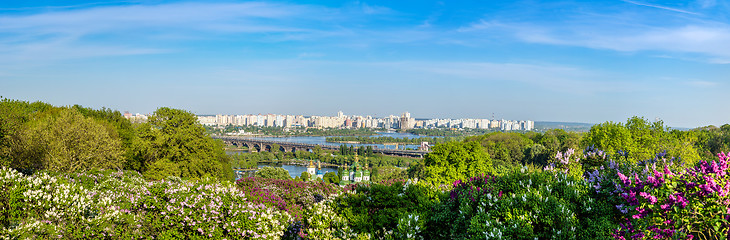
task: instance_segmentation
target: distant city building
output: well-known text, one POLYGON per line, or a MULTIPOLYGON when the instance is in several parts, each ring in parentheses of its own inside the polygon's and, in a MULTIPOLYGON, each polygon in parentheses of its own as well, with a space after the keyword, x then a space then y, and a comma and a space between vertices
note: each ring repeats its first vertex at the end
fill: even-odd
POLYGON ((411 129, 413 128, 415 123, 415 119, 411 118, 409 112, 404 112, 401 116, 399 124, 400 129, 405 129, 403 130, 411 129))
MULTIPOLYGON (((301 115, 288 115, 268 114, 264 115, 260 114, 236 115, 204 115, 198 116, 199 123, 208 126, 260 126, 288 128, 293 127, 336 128, 374 128, 397 129, 429 128, 478 129, 491 129, 505 131, 513 131, 517 130, 526 131, 530 131, 534 129, 534 121, 528 120, 504 120, 506 119, 495 120, 470 118, 456 119, 433 119, 417 120, 411 117, 410 112, 405 112, 398 116, 391 115, 381 118, 375 118, 371 116, 346 116, 340 110, 336 116, 317 116, 305 117, 301 115)), ((138 114, 136 116, 126 112, 122 115, 130 120, 139 121, 146 121, 147 116, 138 114)))
POLYGON ((124 111, 126 112, 122 115, 131 122, 134 123, 142 123, 147 121, 148 117, 147 115, 143 115, 139 113, 137 113, 134 115, 133 115, 127 111, 124 111))

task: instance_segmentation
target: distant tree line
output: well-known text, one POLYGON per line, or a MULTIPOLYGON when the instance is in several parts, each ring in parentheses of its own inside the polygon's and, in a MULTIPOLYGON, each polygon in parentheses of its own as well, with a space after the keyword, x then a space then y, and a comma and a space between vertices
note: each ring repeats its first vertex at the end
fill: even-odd
POLYGON ((397 130, 397 132, 411 133, 412 134, 426 136, 442 136, 446 137, 450 136, 453 137, 460 136, 464 136, 479 135, 497 131, 499 131, 494 129, 482 129, 460 128, 427 128, 429 129, 421 128, 415 128, 417 129, 397 130))
POLYGON ((327 137, 326 140, 328 142, 355 142, 363 144, 375 144, 400 143, 407 144, 421 144, 421 142, 428 142, 429 144, 449 142, 450 141, 455 141, 463 139, 459 137, 425 137, 409 138, 407 137, 399 138, 388 136, 368 137, 370 136, 337 136, 335 137, 327 137))
POLYGON ((376 131, 386 131, 383 129, 359 128, 324 128, 324 129, 304 127, 291 127, 287 128, 283 127, 257 126, 250 125, 246 126, 229 125, 223 126, 204 126, 208 134, 216 134, 237 133, 241 131, 251 134, 270 136, 366 136, 379 134, 376 131))

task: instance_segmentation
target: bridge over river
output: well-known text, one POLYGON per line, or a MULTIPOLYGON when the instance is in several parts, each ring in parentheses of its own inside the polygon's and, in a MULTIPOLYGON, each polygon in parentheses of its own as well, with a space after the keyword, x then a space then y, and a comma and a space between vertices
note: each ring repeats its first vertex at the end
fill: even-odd
MULTIPOLYGON (((212 138, 221 140, 229 146, 246 147, 252 152, 265 151, 271 151, 272 146, 275 144, 279 145, 280 149, 279 150, 284 152, 307 151, 314 149, 318 146, 323 149, 334 150, 339 150, 339 146, 333 145, 310 144, 302 143, 297 143, 281 141, 275 141, 255 139, 242 137, 226 136, 212 136, 212 138)), ((429 151, 411 150, 383 149, 374 147, 373 152, 388 155, 421 158, 429 151)))

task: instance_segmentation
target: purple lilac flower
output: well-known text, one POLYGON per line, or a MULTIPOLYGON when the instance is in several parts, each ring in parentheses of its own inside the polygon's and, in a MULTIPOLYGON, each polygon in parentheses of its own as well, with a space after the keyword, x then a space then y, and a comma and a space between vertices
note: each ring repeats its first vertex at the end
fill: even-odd
POLYGON ((623 186, 627 186, 631 184, 631 180, 626 176, 620 172, 616 173, 618 174, 619 178, 622 182, 625 185, 623 186))
POLYGON ((640 195, 646 199, 652 204, 656 204, 657 201, 657 197, 652 195, 645 192, 641 192, 640 195))

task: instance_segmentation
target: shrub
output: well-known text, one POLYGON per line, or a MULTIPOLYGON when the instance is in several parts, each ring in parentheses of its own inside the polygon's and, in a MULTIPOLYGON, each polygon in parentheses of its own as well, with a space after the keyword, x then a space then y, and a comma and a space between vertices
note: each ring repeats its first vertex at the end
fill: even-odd
MULTIPOLYGON (((278 167, 272 167, 266 166, 261 169, 257 171, 256 170, 255 176, 261 178, 273 179, 286 180, 291 179, 291 177, 288 171, 282 168, 278 167)), ((306 172, 303 172, 302 175, 303 177, 306 172)), ((306 176, 309 176, 308 172, 306 176)))
POLYGON ((409 180, 405 182, 401 181, 394 181, 387 184, 363 184, 353 185, 351 191, 347 191, 335 200, 334 207, 339 214, 349 220, 350 227, 357 233, 367 233, 377 237, 405 235, 420 236, 425 227, 421 226, 416 231, 415 226, 422 225, 424 221, 419 222, 412 220, 417 216, 422 219, 428 216, 431 209, 438 200, 438 192, 435 188, 409 180), (403 225, 410 223, 411 228, 403 225))
POLYGON ((616 239, 635 238, 676 238, 691 239, 695 237, 702 239, 724 239, 730 236, 730 195, 730 177, 728 171, 730 156, 720 152, 717 162, 700 161, 696 166, 672 171, 670 167, 671 161, 662 167, 654 163, 647 167, 641 172, 631 172, 616 170, 618 179, 615 183, 617 195, 621 197, 624 202, 616 206, 624 213, 622 226, 615 233, 616 239))
MULTIPOLYGON (((332 209, 332 200, 337 196, 335 195, 327 199, 308 206, 305 211, 304 223, 307 228, 303 230, 301 235, 309 239, 353 239, 358 238, 358 234, 354 233, 349 226, 347 220, 332 209)), ((369 238, 367 234, 359 234, 362 239, 362 237, 369 238)))
POLYGON ((580 178, 559 172, 539 171, 530 171, 525 167, 518 169, 514 169, 499 176, 482 175, 463 181, 454 181, 453 188, 445 198, 442 205, 437 207, 427 225, 432 237, 444 239, 534 239, 595 239, 608 238, 615 225, 601 213, 611 210, 607 204, 603 204, 589 194, 589 185, 580 178))
POLYGON ((153 238, 181 238, 194 239, 224 238, 277 239, 281 237, 291 218, 287 213, 259 204, 246 201, 247 195, 231 185, 205 181, 167 181, 147 182, 137 172, 107 172, 54 175, 44 172, 38 172, 31 176, 25 176, 12 169, 3 167, 0 171, 0 184, 5 190, 14 194, 2 195, 0 202, 9 204, 11 211, 7 214, 3 214, 3 229, 0 233, 3 238, 20 239, 30 238, 113 239, 128 239, 146 236, 153 238), (22 213, 14 210, 22 209, 22 213), (91 188, 84 187, 93 184, 91 188))
POLYGON ((249 201, 263 204, 267 206, 274 207, 287 212, 297 220, 301 220, 304 208, 315 203, 318 195, 322 199, 334 194, 341 192, 338 186, 316 181, 304 182, 289 180, 268 179, 255 177, 237 179, 236 186, 249 197, 249 201))

